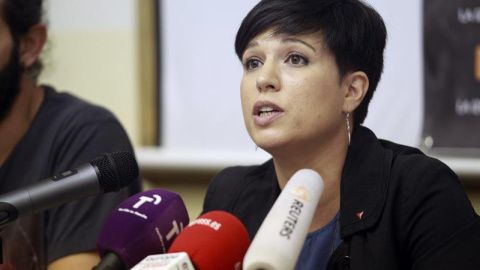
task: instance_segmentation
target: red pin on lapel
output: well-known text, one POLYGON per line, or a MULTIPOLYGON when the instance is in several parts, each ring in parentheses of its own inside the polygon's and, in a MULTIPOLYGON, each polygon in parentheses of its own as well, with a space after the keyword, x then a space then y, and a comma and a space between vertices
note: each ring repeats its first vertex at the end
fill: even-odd
POLYGON ((364 213, 364 211, 360 211, 362 212, 359 212, 356 214, 359 219, 362 219, 362 217, 364 213))

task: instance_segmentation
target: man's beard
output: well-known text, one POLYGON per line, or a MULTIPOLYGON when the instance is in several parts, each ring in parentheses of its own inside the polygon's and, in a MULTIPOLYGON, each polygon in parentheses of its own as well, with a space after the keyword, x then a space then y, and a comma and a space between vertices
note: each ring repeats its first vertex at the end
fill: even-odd
POLYGON ((0 123, 4 120, 8 114, 20 91, 20 78, 22 69, 20 65, 19 58, 18 48, 15 43, 9 58, 9 60, 6 64, 0 71, 0 123))

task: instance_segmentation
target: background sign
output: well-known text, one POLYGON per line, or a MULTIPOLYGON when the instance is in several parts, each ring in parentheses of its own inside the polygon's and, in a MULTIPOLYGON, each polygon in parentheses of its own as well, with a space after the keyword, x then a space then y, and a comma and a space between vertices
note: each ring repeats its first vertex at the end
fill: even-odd
POLYGON ((424 82, 425 86, 424 109, 424 119, 423 142, 426 147, 439 150, 443 149, 458 150, 465 153, 480 150, 480 0, 425 0, 423 9, 424 17, 424 82))

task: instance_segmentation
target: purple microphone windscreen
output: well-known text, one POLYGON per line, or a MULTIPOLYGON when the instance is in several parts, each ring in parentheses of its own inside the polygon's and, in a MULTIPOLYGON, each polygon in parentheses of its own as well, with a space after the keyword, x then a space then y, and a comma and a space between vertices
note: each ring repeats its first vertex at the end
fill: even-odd
POLYGON ((101 258, 108 253, 115 253, 123 262, 128 270, 134 266, 148 255, 166 253, 173 241, 183 228, 188 225, 189 219, 186 207, 180 195, 170 191, 159 189, 152 189, 137 194, 129 198, 120 204, 110 215, 105 222, 97 240, 97 248, 101 258))

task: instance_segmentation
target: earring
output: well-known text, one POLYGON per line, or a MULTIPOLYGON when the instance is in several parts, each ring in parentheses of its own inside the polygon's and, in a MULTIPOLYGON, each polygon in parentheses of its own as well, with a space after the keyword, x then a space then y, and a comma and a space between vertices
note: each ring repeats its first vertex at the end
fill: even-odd
POLYGON ((347 109, 346 121, 347 127, 348 141, 350 146, 351 138, 350 129, 349 114, 349 110, 347 109))

